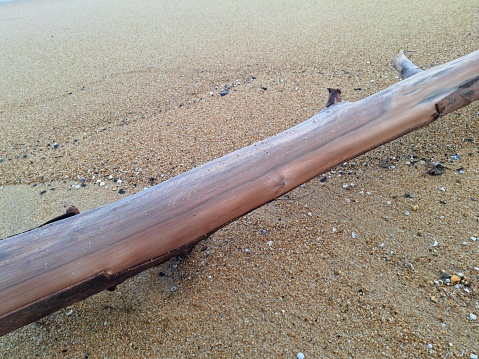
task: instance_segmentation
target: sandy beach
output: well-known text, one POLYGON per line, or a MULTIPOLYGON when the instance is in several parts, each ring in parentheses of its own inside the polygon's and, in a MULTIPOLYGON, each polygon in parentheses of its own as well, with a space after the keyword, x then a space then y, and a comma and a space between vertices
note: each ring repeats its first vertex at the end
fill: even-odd
MULTIPOLYGON (((476 0, 387 2, 378 0, 324 1, 168 1, 16 0, 0 3, 0 239, 38 226, 74 205, 83 212, 129 196, 214 159, 278 133, 310 118, 325 106, 328 86, 341 88, 345 101, 358 101, 400 81, 391 59, 403 47, 416 65, 426 70, 479 49, 479 4, 476 0)), ((479 160, 478 134, 479 106, 477 102, 424 128, 346 162, 228 225, 194 248, 190 254, 155 267, 119 285, 114 292, 102 292, 0 338, 0 358, 297 358, 300 352, 307 358, 477 358, 479 352, 479 160), (439 161, 447 168, 442 176, 427 175, 427 165, 439 161), (447 283, 454 274, 460 278, 459 283, 447 283)))

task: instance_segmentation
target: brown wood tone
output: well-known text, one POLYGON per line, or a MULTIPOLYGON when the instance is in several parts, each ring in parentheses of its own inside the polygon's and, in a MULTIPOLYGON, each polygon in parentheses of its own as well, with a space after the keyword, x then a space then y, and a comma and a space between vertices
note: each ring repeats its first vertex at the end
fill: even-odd
POLYGON ((44 223, 42 226, 55 222, 56 222, 63 219, 68 218, 75 215, 80 213, 78 209, 74 206, 70 206, 66 211, 65 214, 58 216, 44 223))
MULTIPOLYGON (((453 61, 426 71, 420 71, 393 86, 360 101, 352 103, 337 101, 310 119, 282 133, 222 157, 132 196, 110 204, 0 241, 0 331, 1 335, 105 289, 109 288, 146 269, 184 252, 229 222, 267 203, 338 164, 430 123, 437 118, 479 99, 479 50, 453 61)), ((408 68, 406 60, 399 58, 399 63, 403 69, 408 68)))

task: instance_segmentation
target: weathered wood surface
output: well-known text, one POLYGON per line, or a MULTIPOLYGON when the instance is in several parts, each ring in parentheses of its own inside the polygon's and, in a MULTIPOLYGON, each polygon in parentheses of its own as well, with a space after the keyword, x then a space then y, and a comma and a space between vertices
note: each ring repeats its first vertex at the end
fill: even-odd
MULTIPOLYGON (((0 241, 0 336, 102 290, 111 287, 148 268, 186 251, 199 241, 231 221, 293 189, 336 165, 434 121, 438 118, 479 98, 479 51, 426 71, 421 71, 394 85, 361 101, 350 103, 337 101, 310 119, 280 134, 222 157, 137 194, 105 206, 0 241)), ((401 66, 407 67, 404 58, 401 66)))

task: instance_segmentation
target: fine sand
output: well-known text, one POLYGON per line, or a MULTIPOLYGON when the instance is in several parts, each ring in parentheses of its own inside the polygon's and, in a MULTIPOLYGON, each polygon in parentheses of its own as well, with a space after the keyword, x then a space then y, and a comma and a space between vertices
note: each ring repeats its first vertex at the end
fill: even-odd
MULTIPOLYGON (((282 131, 311 117, 327 103, 327 87, 341 87, 346 101, 360 100, 399 81, 390 59, 402 47, 417 65, 427 69, 477 50, 479 43, 479 5, 477 0, 388 2, 379 0, 321 1, 224 1, 202 0, 168 1, 18 0, 0 3, 0 238, 10 236, 38 225, 62 213, 72 204, 82 212, 128 196, 208 161, 282 131), (226 97, 219 93, 229 86, 226 97)), ((337 167, 220 230, 185 257, 175 259, 128 280, 111 293, 105 291, 0 338, 0 357, 9 358, 296 358, 301 351, 305 358, 476 358, 479 351, 479 297, 479 189, 478 103, 440 119, 435 123, 337 167), (438 161, 448 167, 441 176, 429 176, 426 165, 438 161), (455 273, 462 281, 452 286, 446 279, 455 273)))

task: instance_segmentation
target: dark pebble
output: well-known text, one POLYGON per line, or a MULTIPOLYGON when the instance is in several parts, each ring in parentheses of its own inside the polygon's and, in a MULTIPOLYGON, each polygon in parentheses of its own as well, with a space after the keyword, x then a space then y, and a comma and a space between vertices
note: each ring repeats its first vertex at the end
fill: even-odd
POLYGON ((86 183, 82 183, 81 186, 82 187, 86 187, 86 183))
POLYGON ((27 158, 27 155, 25 154, 24 153, 21 157, 22 159, 27 158))
POLYGON ((221 96, 225 96, 230 92, 226 89, 225 89, 221 91, 220 94, 221 96))
POLYGON ((266 228, 265 230, 264 228, 262 231, 261 229, 261 234, 265 235, 267 232, 266 228))
POLYGON ((390 165, 389 165, 388 161, 384 160, 381 160, 379 163, 379 167, 384 168, 389 168, 390 165))
POLYGON ((117 192, 120 194, 124 194, 127 192, 123 189, 121 189, 117 192))
POLYGON ((355 91, 359 91, 362 89, 359 87, 354 88, 355 91))
POLYGON ((441 273, 440 278, 446 280, 446 279, 450 279, 451 277, 451 275, 446 272, 442 272, 444 273, 441 273))
POLYGON ((163 272, 159 272, 159 276, 162 277, 164 277, 166 274, 163 272))
POLYGON ((267 87, 266 86, 262 86, 260 87, 261 89, 266 91, 267 89, 267 87))
POLYGON ((0 157, 0 163, 4 162, 3 161, 2 157, 1 159, 0 157))
POLYGON ((57 149, 59 147, 58 143, 54 143, 53 146, 54 149, 57 149))
POLYGON ((47 191, 46 190, 42 190, 40 193, 40 195, 42 195, 46 193, 47 191))
POLYGON ((154 181, 155 179, 155 177, 151 176, 149 179, 149 181, 154 181))
POLYGON ((320 182, 324 182, 322 183, 326 182, 327 178, 328 177, 322 177, 320 180, 320 182))
POLYGON ((405 196, 405 198, 414 198, 414 194, 406 193, 405 196))
POLYGON ((72 141, 75 143, 79 140, 76 138, 72 141))

